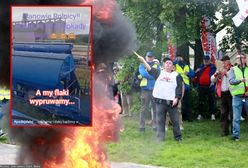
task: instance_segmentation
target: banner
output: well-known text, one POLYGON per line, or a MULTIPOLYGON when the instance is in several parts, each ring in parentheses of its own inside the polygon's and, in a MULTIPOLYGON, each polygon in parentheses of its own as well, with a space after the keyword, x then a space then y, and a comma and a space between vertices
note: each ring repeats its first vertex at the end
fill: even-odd
POLYGON ((236 0, 237 3, 240 11, 235 15, 232 19, 236 27, 239 27, 241 24, 245 19, 248 15, 248 0, 236 0))
POLYGON ((175 52, 173 51, 175 51, 173 46, 171 42, 171 39, 168 39, 168 52, 170 56, 170 59, 174 61, 175 59, 175 52))
POLYGON ((207 20, 205 16, 203 16, 200 24, 201 28, 201 38, 202 46, 204 54, 205 55, 209 55, 209 44, 210 44, 208 39, 209 33, 207 31, 207 24, 206 26, 207 21, 205 20, 207 20))
POLYGON ((240 10, 232 19, 236 27, 239 27, 241 24, 245 19, 248 15, 248 13, 242 13, 240 10))

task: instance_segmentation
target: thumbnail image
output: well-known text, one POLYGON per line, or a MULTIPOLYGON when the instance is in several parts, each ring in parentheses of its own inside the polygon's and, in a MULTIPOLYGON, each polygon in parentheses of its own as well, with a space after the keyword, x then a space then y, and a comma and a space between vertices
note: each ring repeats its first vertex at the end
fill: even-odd
POLYGON ((90 27, 91 7, 78 7, 74 6, 68 7, 37 7, 33 6, 19 7, 12 7, 12 52, 11 56, 12 62, 12 91, 12 126, 47 126, 60 125, 87 126, 91 124, 90 80, 91 76, 90 57, 90 27))

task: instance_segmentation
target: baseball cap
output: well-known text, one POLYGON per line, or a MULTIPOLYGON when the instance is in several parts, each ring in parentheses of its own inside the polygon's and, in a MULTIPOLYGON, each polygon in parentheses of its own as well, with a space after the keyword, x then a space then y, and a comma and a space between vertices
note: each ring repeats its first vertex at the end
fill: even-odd
POLYGON ((169 61, 173 62, 169 57, 165 57, 163 60, 163 62, 165 62, 169 60, 169 61))
POLYGON ((223 61, 230 60, 229 56, 225 55, 227 56, 225 56, 220 60, 223 61))
POLYGON ((146 56, 150 57, 154 57, 154 55, 152 51, 148 51, 146 54, 146 56))

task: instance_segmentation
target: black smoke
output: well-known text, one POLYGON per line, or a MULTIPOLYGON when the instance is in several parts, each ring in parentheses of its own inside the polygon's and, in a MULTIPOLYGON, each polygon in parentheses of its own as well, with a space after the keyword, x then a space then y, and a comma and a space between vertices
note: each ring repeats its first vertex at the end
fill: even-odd
POLYGON ((10 12, 8 5, 8 2, 4 1, 2 1, 0 7, 0 20, 1 24, 0 29, 0 68, 0 87, 2 86, 9 87, 10 83, 10 60, 10 50, 9 45, 10 41, 9 32, 10 28, 9 24, 10 12))
MULTIPOLYGON (((100 63, 105 63, 106 65, 132 53, 132 51, 136 49, 136 37, 135 30, 129 19, 123 16, 119 7, 117 6, 113 11, 111 21, 102 20, 95 17, 93 17, 93 44, 92 48, 93 54, 93 62, 96 66, 100 63)), ((75 128, 9 128, 9 134, 15 142, 21 145, 20 153, 17 162, 23 164, 37 163, 42 164, 45 159, 50 159, 57 158, 56 162, 59 163, 63 162, 64 150, 63 152, 61 142, 62 138, 72 136, 71 134, 75 128), (33 150, 40 154, 37 156, 33 156, 33 150), (44 145, 43 142, 47 142, 44 145)), ((74 1, 70 0, 13 0, 11 1, 2 1, 0 11, 1 26, 0 29, 1 32, 0 37, 0 60, 1 84, 9 87, 10 83, 9 77, 10 73, 10 69, 9 65, 10 61, 10 39, 10 22, 9 24, 10 16, 10 4, 15 5, 33 5, 37 4, 46 5, 60 5, 73 4, 75 5, 80 4, 84 1, 78 0, 74 1)), ((4 118, 8 126, 9 114, 8 106, 6 106, 4 118)), ((98 2, 101 3, 105 1, 103 0, 97 0, 94 5, 98 5, 98 2)), ((106 4, 109 0, 105 0, 106 4)))
POLYGON ((65 137, 73 138, 72 132, 74 128, 17 128, 10 128, 9 123, 9 115, 10 111, 8 102, 3 108, 3 119, 4 131, 8 130, 8 133, 11 143, 15 143, 20 146, 20 148, 16 162, 16 163, 21 164, 34 164, 41 165, 47 160, 52 160, 59 164, 59 163, 63 163, 63 159, 65 154, 65 150, 63 148, 63 144, 61 140, 65 137))
POLYGON ((120 10, 116 10, 113 14, 113 19, 112 17, 111 23, 99 22, 100 21, 94 19, 93 28, 93 54, 94 63, 105 62, 105 63, 109 63, 117 61, 121 57, 126 56, 132 54, 133 50, 136 50, 136 37, 135 30, 133 26, 130 22, 128 18, 124 17, 123 16, 120 10))

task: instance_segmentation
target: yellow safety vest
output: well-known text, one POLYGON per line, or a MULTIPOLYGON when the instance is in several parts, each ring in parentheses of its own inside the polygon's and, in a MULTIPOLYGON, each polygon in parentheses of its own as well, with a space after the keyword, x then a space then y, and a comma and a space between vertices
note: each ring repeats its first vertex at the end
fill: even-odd
MULTIPOLYGON (((240 95, 244 94, 246 90, 245 87, 244 82, 242 82, 236 85, 230 85, 230 91, 232 96, 239 95, 240 95)), ((236 79, 238 80, 244 77, 243 76, 241 69, 237 66, 236 66, 234 67, 233 68, 235 76, 236 79)), ((248 86, 248 67, 246 67, 244 71, 244 76, 246 79, 246 86, 248 86)))
POLYGON ((176 66, 176 72, 180 74, 182 77, 185 84, 190 85, 190 81, 188 76, 184 74, 186 73, 184 72, 188 72, 189 74, 190 69, 188 65, 185 65, 183 69, 182 70, 182 66, 181 68, 177 63, 176 66))
POLYGON ((10 91, 6 89, 0 89, 0 100, 3 100, 5 98, 6 99, 10 99, 10 91))
MULTIPOLYGON (((142 77, 140 74, 140 76, 137 77, 141 78, 139 77, 141 76, 142 78, 141 83, 140 81, 140 86, 143 87, 147 86, 148 82, 148 80, 147 79, 142 77)), ((157 69, 158 65, 154 63, 152 67, 153 68, 157 69)))

